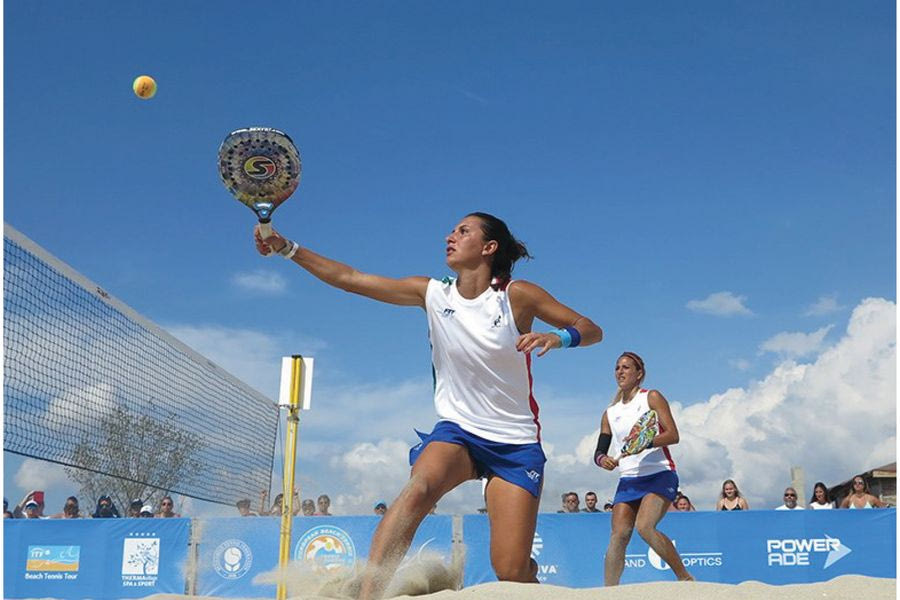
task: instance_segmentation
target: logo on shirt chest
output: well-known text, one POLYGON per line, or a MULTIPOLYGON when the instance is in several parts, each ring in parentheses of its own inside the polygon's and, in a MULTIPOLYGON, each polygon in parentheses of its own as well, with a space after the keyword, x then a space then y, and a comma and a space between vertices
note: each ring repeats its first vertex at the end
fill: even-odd
POLYGON ((448 308, 444 308, 440 315, 446 318, 450 318, 453 317, 455 313, 455 309, 448 308))

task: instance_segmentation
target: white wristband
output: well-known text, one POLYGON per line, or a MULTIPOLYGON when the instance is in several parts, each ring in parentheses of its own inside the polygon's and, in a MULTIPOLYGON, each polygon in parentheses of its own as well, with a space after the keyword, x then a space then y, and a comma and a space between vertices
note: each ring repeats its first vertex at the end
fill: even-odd
POLYGON ((298 250, 299 250, 300 246, 296 243, 287 239, 285 245, 278 253, 286 259, 291 260, 298 250))

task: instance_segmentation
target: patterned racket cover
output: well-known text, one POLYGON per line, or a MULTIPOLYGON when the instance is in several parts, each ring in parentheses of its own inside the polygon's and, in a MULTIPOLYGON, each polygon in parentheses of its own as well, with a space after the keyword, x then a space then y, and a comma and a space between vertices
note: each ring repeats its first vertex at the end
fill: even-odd
POLYGON ((651 409, 646 412, 638 419, 625 439, 621 451, 621 455, 635 455, 649 447, 655 437, 658 433, 658 419, 656 411, 651 409))
POLYGON ((261 224, 268 224, 275 209, 292 195, 299 184, 301 173, 301 158, 296 146, 287 134, 272 128, 253 127, 235 130, 227 135, 218 150, 219 172, 223 183, 235 198, 255 212, 261 224))

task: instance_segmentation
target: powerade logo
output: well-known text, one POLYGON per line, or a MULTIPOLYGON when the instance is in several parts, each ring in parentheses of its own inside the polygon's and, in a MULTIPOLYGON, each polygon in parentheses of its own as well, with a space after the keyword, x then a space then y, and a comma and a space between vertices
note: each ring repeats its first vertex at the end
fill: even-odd
POLYGON ((271 158, 264 156, 254 156, 249 158, 244 162, 243 169, 248 176, 255 179, 263 180, 271 178, 276 172, 276 164, 271 158))
POLYGON ((248 573, 253 563, 253 555, 251 550, 247 544, 239 539, 230 539, 221 543, 214 552, 212 560, 213 566, 218 575, 227 580, 234 580, 239 579, 248 573))
POLYGON ((296 544, 294 552, 294 560, 302 560, 313 564, 316 570, 322 572, 330 572, 344 568, 354 568, 356 561, 356 551, 352 540, 346 532, 337 527, 325 525, 314 527, 306 532, 296 544))
POLYGON ((831 537, 826 534, 821 538, 766 539, 767 551, 767 564, 771 567, 783 567, 810 566, 811 555, 827 553, 824 564, 823 570, 828 568, 853 551, 841 543, 840 539, 831 537))

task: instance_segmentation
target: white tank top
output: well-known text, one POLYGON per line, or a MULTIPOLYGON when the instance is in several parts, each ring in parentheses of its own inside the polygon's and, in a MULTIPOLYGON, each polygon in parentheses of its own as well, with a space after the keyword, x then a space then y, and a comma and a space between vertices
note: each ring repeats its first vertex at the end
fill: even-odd
MULTIPOLYGON (((609 455, 614 458, 619 456, 624 440, 630 432, 634 424, 646 411, 650 410, 648 398, 649 390, 642 389, 627 403, 619 402, 609 407, 606 412, 612 435, 612 440, 609 455)), ((667 447, 658 448, 654 447, 645 450, 638 454, 621 458, 618 466, 621 477, 632 477, 648 475, 667 470, 675 471, 675 465, 667 447)), ((660 432, 664 431, 660 423, 660 432)))
POLYGON ((464 430, 486 439, 500 443, 521 444, 540 442, 539 408, 532 394, 531 357, 516 350, 515 345, 519 336, 506 289, 496 290, 490 287, 473 300, 463 298, 458 292, 455 279, 446 278, 442 281, 431 279, 428 284, 425 302, 432 353, 435 407, 439 418, 456 423, 464 430))

